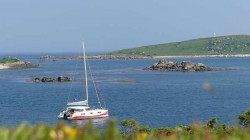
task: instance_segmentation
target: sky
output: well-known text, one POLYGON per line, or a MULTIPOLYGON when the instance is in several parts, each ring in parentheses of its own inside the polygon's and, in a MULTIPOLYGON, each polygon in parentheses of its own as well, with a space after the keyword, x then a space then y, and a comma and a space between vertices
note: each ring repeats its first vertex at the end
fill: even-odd
POLYGON ((222 35, 250 34, 250 0, 75 0, 71 1, 67 0, 43 0, 39 1, 31 0, 0 0, 0 54, 15 53, 72 53, 81 51, 81 41, 84 40, 87 52, 105 52, 154 44, 158 44, 213 36, 214 31, 218 37, 222 35))

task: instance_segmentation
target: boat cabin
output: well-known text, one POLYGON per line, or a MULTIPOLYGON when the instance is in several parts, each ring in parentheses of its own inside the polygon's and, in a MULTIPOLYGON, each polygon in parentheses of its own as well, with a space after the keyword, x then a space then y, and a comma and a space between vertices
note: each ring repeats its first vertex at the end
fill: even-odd
POLYGON ((82 106, 71 106, 67 108, 67 111, 74 113, 75 112, 82 112, 91 110, 90 107, 82 106))

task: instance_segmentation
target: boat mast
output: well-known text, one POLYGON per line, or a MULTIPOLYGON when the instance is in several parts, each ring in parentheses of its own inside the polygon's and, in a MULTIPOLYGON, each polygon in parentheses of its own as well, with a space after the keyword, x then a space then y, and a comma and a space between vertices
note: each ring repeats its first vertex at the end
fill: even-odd
POLYGON ((88 107, 88 87, 87 74, 86 61, 85 49, 84 45, 84 41, 82 41, 83 54, 84 58, 84 62, 85 74, 85 80, 86 92, 86 96, 87 104, 86 104, 88 107))

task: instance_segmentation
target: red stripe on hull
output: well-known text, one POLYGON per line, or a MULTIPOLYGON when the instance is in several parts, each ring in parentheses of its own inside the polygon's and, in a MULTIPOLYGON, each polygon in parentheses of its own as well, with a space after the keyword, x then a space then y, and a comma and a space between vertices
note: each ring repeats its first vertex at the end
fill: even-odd
POLYGON ((99 117, 103 116, 108 115, 108 112, 105 113, 97 115, 89 116, 78 116, 71 118, 73 119, 77 119, 90 118, 99 117))

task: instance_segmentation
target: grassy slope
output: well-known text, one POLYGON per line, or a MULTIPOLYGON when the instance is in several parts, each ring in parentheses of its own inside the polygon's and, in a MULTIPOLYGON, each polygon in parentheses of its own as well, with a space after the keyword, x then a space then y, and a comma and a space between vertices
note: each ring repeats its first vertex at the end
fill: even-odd
POLYGON ((107 54, 110 55, 128 55, 159 56, 172 56, 193 55, 209 55, 230 54, 250 54, 250 35, 233 35, 231 36, 226 36, 214 37, 197 39, 179 42, 170 43, 155 45, 145 46, 136 48, 120 50, 121 51, 115 51, 107 54))
POLYGON ((0 59, 0 63, 11 63, 17 62, 21 61, 16 58, 8 57, 4 57, 6 58, 0 59))

